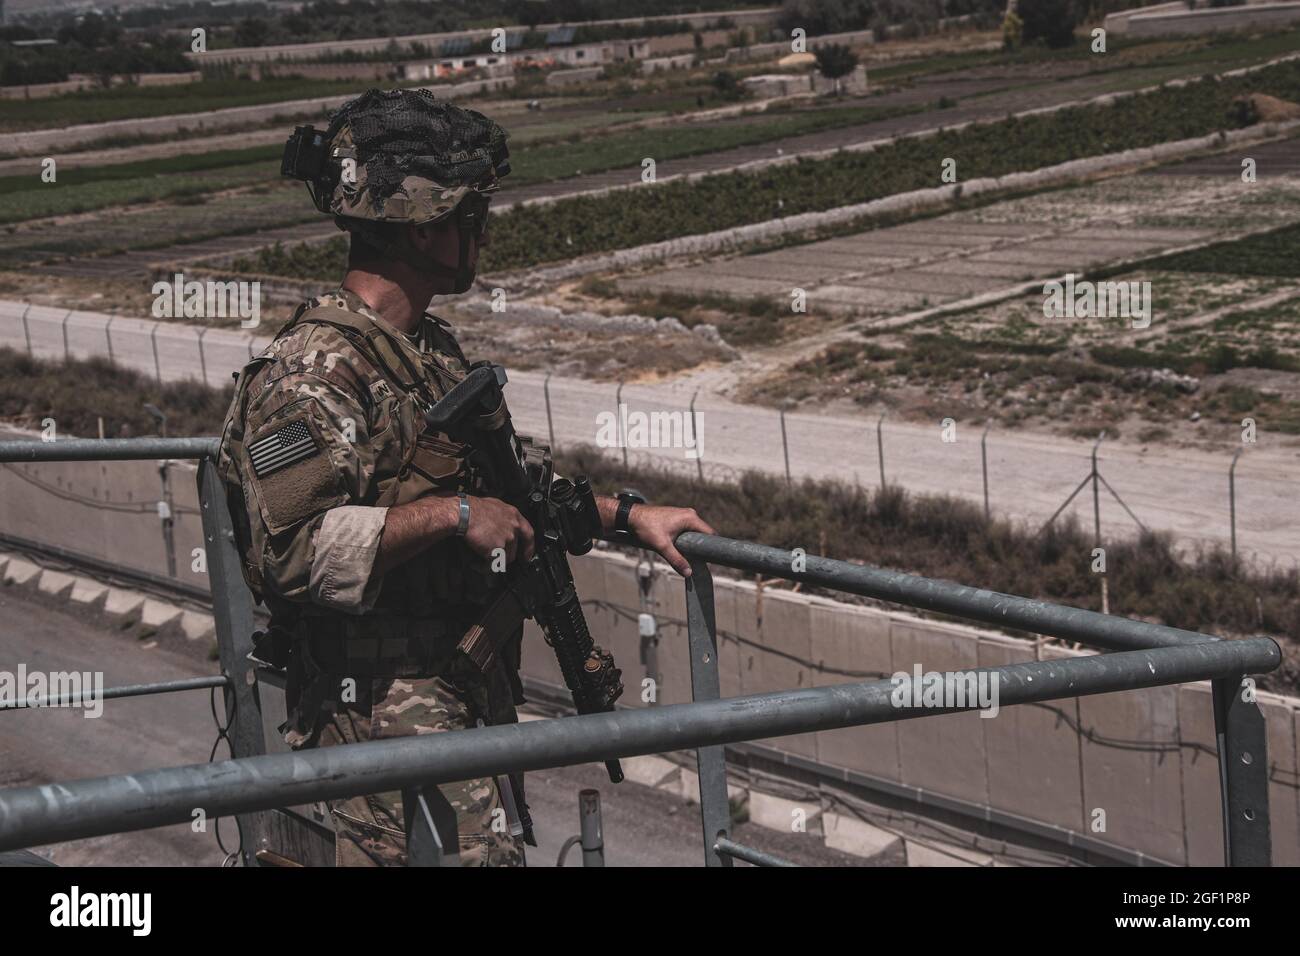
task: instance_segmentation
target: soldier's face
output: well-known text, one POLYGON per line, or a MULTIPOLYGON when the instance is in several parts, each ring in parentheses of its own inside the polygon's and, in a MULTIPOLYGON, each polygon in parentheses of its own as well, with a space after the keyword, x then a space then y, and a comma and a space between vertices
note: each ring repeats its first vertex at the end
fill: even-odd
MULTIPOLYGON (((446 270, 458 270, 460 251, 460 228, 454 216, 430 225, 414 228, 412 238, 417 248, 428 256, 431 263, 441 267, 434 278, 439 286, 438 294, 446 294, 461 291, 454 288, 456 280, 445 276, 446 270)), ((471 276, 476 272, 480 248, 488 243, 486 234, 479 236, 471 231, 467 252, 467 261, 471 276)))

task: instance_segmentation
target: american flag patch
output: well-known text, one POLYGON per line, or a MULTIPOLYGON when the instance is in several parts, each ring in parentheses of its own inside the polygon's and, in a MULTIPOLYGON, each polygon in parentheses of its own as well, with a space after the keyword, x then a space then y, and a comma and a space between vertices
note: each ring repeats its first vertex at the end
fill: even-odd
POLYGON ((268 436, 251 445, 248 450, 255 474, 259 479, 317 453, 319 449, 304 420, 299 420, 290 423, 268 436))

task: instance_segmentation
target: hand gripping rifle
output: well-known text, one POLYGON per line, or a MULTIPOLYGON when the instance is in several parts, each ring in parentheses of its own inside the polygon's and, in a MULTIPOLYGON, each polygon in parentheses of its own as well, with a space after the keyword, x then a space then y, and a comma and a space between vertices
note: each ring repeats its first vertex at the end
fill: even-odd
MULTIPOLYGON (((556 655, 564 679, 579 714, 610 712, 624 689, 612 656, 592 641, 566 555, 587 554, 602 529, 593 493, 586 477, 554 479, 549 447, 529 442, 525 445, 515 434, 502 390, 507 380, 503 367, 481 362, 425 414, 427 427, 471 446, 475 468, 482 471, 498 497, 517 508, 534 530, 535 556, 507 571, 507 587, 463 637, 458 648, 484 673, 503 643, 527 617, 535 619, 556 655)), ((604 762, 612 783, 622 782, 623 774, 618 760, 604 762)))

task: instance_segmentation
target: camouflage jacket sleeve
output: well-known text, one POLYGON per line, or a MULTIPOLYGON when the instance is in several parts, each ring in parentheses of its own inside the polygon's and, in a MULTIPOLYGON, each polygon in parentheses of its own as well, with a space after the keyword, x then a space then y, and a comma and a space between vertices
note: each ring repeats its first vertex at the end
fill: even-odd
POLYGON ((372 609, 382 581, 372 573, 388 509, 368 505, 374 473, 373 426, 384 424, 368 418, 365 379, 358 373, 364 362, 342 333, 328 326, 310 325, 293 329, 273 345, 277 359, 260 370, 249 383, 242 454, 236 459, 249 515, 252 551, 260 560, 265 589, 284 600, 313 603, 345 613, 363 613, 372 609))

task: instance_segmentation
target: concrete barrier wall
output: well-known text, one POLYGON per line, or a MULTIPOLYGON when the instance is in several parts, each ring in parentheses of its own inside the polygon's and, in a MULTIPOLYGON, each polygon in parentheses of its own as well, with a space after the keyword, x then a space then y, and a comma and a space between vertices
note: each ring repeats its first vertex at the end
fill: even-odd
MULTIPOLYGON (((991 719, 974 713, 903 721, 764 741, 780 751, 1064 828, 1175 864, 1218 865, 1222 863, 1222 825, 1211 697, 1208 682, 1007 708, 991 719)), ((962 670, 1087 653, 876 609, 715 576, 715 603, 721 690, 727 696, 884 678, 898 671, 962 670)), ((624 671, 625 703, 637 706, 643 676, 635 617, 641 606, 634 561, 621 555, 598 552, 573 562, 594 635, 614 653, 624 671)), ((1262 693, 1259 700, 1268 726, 1274 860, 1277 865, 1300 865, 1297 746, 1300 700, 1262 693)), ((660 565, 649 596, 659 625, 659 703, 690 700, 683 587, 660 565)), ((525 673, 551 681, 556 675, 549 650, 537 639, 525 651, 525 673)))
POLYGON ((1103 21, 1103 27, 1107 32, 1122 35, 1128 32, 1130 22, 1133 17, 1154 14, 1179 13, 1189 11, 1189 3, 1184 0, 1177 1, 1119 11, 1106 15, 1103 21))
MULTIPOLYGON (((1064 828, 1175 864, 1219 865, 1223 858, 1217 757, 1209 685, 1204 683, 1010 707, 987 719, 974 713, 916 719, 764 741, 782 752, 1064 828)), ((723 577, 714 576, 720 683, 723 697, 886 678, 895 672, 964 670, 1082 653, 961 626, 723 577)), ((146 462, 0 465, 0 532, 71 549, 131 568, 167 574, 161 523, 155 508, 162 491, 157 464, 146 462)), ((616 656, 624 675, 626 705, 686 703, 691 697, 684 587, 658 560, 643 600, 635 559, 599 550, 572 563, 594 637, 616 656), (644 606, 657 618, 657 673, 648 673, 636 619, 644 606)), ((1275 865, 1300 865, 1300 793, 1297 789, 1297 740, 1300 735, 1300 699, 1260 694, 1269 737, 1270 807, 1275 865)), ((206 586, 206 575, 191 570, 192 550, 201 545, 193 464, 171 463, 178 579, 206 586)), ((530 623, 523 658, 525 675, 554 684, 562 683, 553 655, 530 623)), ((0 429, 0 439, 34 436, 0 429)))
POLYGON ((1179 35, 1193 35, 1211 32, 1286 27, 1300 20, 1300 3, 1278 3, 1231 7, 1212 8, 1182 12, 1178 11, 1135 14, 1128 19, 1126 34, 1132 37, 1179 35))
MULTIPOLYGON (((0 465, 0 533, 79 552, 108 563, 167 576, 168 572, 166 534, 158 506, 164 497, 160 462, 44 462, 0 465)), ((173 521, 172 531, 177 581, 207 588, 207 573, 193 571, 196 550, 203 546, 195 467, 188 463, 170 461, 167 465, 173 521)), ((32 433, 0 428, 0 440, 38 437, 32 433)))
MULTIPOLYGON (((0 87, 0 99, 31 99, 46 98, 89 89, 101 90, 102 84, 98 76, 75 74, 65 81, 50 83, 7 86, 0 87)), ((129 84, 140 87, 153 87, 182 85, 197 82, 203 78, 200 71, 178 73, 149 73, 112 76, 111 86, 119 87, 129 84)))

